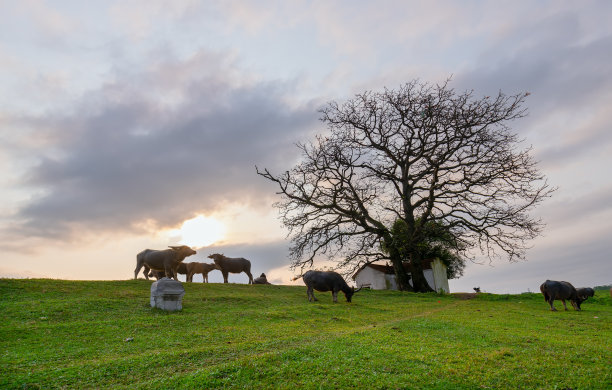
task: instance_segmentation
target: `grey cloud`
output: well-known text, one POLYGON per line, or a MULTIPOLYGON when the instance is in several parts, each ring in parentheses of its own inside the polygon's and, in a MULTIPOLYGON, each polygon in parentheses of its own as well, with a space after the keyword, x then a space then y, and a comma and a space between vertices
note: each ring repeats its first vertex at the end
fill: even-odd
POLYGON ((599 148, 611 139, 607 124, 611 121, 610 112, 605 108, 612 88, 612 68, 606 65, 612 62, 612 35, 590 36, 587 40, 578 15, 573 15, 568 12, 548 17, 542 20, 534 19, 528 24, 521 25, 507 34, 507 42, 497 41, 493 47, 483 53, 476 66, 458 75, 456 79, 460 89, 474 89, 481 95, 496 94, 499 89, 506 93, 531 92, 527 102, 530 113, 529 117, 515 124, 520 132, 526 134, 536 128, 543 129, 537 124, 575 112, 578 119, 597 114, 584 128, 575 129, 568 126, 553 128, 549 126, 542 131, 549 135, 547 145, 540 145, 538 157, 548 164, 560 164, 599 148), (571 131, 584 133, 582 137, 574 137, 569 142, 563 135, 571 131))
POLYGON ((559 227, 565 225, 575 225, 589 220, 598 221, 602 215, 612 209, 612 186, 608 185, 591 191, 576 197, 554 197, 542 207, 542 213, 545 220, 548 223, 559 227))
POLYGON ((464 88, 473 88, 484 94, 496 93, 499 88, 508 93, 531 91, 530 105, 542 107, 538 110, 531 109, 543 116, 553 110, 563 110, 569 107, 575 108, 587 104, 592 104, 603 93, 609 90, 612 72, 610 68, 602 65, 612 61, 612 53, 607 49, 612 43, 612 36, 607 36, 594 41, 582 44, 572 44, 555 40, 542 42, 538 45, 526 47, 510 54, 504 53, 491 54, 497 59, 480 62, 488 65, 477 66, 471 70, 461 74, 458 78, 458 83, 464 88))
POLYGON ((480 287, 485 291, 499 293, 539 292, 539 285, 547 279, 556 280, 566 280, 578 287, 610 284, 612 280, 612 262, 608 254, 612 252, 612 242, 602 237, 596 237, 588 242, 576 243, 560 243, 553 247, 532 250, 528 255, 529 260, 525 262, 498 265, 494 267, 483 265, 470 265, 467 269, 464 277, 451 281, 451 291, 472 291, 472 287, 480 287))
POLYGON ((316 107, 310 104, 296 109, 285 103, 285 97, 292 93, 291 85, 280 83, 241 83, 237 85, 222 73, 201 75, 202 68, 189 63, 182 68, 180 63, 170 67, 172 72, 183 72, 179 75, 151 71, 134 80, 125 77, 85 96, 72 114, 55 114, 42 118, 47 123, 43 131, 55 133, 60 141, 54 148, 53 154, 41 157, 40 163, 24 177, 24 186, 44 189, 45 195, 30 201, 17 214, 18 225, 14 229, 25 235, 65 238, 76 228, 94 231, 134 229, 138 222, 151 219, 161 226, 172 225, 193 216, 193 212, 211 210, 225 202, 257 203, 265 201, 274 194, 269 184, 255 174, 255 165, 277 168, 287 166, 295 157, 294 143, 301 139, 317 125, 316 107), (158 95, 167 86, 173 89, 174 99, 158 95), (156 74, 163 86, 156 85, 156 74))

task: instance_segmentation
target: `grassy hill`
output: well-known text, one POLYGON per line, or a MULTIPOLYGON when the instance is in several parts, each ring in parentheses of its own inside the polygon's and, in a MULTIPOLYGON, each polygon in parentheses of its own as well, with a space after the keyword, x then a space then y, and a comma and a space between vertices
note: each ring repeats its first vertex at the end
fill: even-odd
POLYGON ((474 298, 382 291, 363 291, 354 296, 354 302, 333 304, 330 293, 318 293, 319 303, 307 303, 305 287, 222 284, 184 284, 186 291, 181 312, 168 313, 149 307, 150 282, 142 280, 118 281, 0 280, 0 388, 250 388, 395 389, 399 388, 464 389, 491 388, 612 389, 612 302, 607 292, 601 291, 584 303, 582 312, 567 311, 551 312, 540 294, 502 295, 482 294, 474 298))

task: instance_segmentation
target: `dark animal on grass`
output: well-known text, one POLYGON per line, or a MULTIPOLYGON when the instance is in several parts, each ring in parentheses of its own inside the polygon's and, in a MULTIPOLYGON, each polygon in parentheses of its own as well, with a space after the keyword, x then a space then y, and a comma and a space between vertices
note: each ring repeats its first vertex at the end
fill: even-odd
MULTIPOLYGON (((148 265, 144 265, 144 269, 143 272, 146 273, 148 272, 148 276, 150 277, 154 277, 158 280, 166 276, 165 271, 161 270, 158 271, 149 269, 148 265)), ((178 274, 187 275, 187 268, 186 263, 181 262, 178 267, 177 272, 178 274)))
POLYGON ((592 288, 588 287, 584 288, 576 288, 577 293, 580 298, 584 301, 585 301, 589 298, 587 297, 594 297, 595 292, 594 291, 592 288))
POLYGON ((219 267, 223 275, 224 283, 228 283, 228 273, 239 273, 244 272, 248 275, 249 279, 249 284, 253 284, 253 279, 252 275, 250 271, 251 267, 250 261, 244 258, 231 258, 227 257, 222 254, 212 254, 207 257, 214 260, 215 264, 219 267))
POLYGON ((254 279, 253 282, 253 284, 272 284, 268 282, 265 273, 262 273, 259 277, 254 279))
POLYGON ((186 257, 196 254, 196 251, 187 246, 183 245, 181 246, 169 246, 170 249, 162 250, 157 250, 147 249, 137 254, 137 264, 134 273, 134 279, 136 279, 138 274, 142 268, 146 266, 145 278, 149 280, 148 269, 156 271, 164 271, 165 276, 173 278, 178 281, 177 275, 178 267, 186 257))
POLYGON ((547 280, 540 286, 540 290, 544 296, 545 301, 549 303, 551 311, 556 311, 553 302, 556 300, 561 300, 564 306, 565 310, 568 310, 566 305, 565 300, 569 300, 575 310, 581 310, 580 305, 583 301, 579 296, 575 288, 571 283, 564 281, 555 281, 547 280))
POLYGON ((477 293, 480 293, 481 292, 480 287, 476 287, 472 289, 477 293))
POLYGON ((208 283, 208 273, 213 270, 219 269, 217 265, 213 263, 189 262, 191 263, 185 263, 187 276, 187 282, 193 282, 193 274, 202 274, 203 279, 203 283, 208 283))
MULTIPOLYGON (((353 288, 348 286, 347 284, 340 274, 332 271, 319 271, 309 270, 301 276, 307 287, 308 302, 319 300, 314 295, 313 289, 321 292, 332 291, 333 303, 337 303, 337 296, 339 291, 343 292, 346 298, 347 302, 351 302, 351 299, 354 293, 358 292, 361 288, 356 290, 353 288)), ((299 276, 292 280, 296 280, 300 278, 299 276)))

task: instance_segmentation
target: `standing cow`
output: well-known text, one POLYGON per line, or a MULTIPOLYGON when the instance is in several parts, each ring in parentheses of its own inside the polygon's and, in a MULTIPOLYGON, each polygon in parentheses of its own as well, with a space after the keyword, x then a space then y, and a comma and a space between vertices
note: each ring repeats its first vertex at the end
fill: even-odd
MULTIPOLYGON (((358 292, 361 288, 356 290, 353 288, 348 286, 347 284, 340 274, 332 271, 319 271, 309 270, 301 276, 307 287, 308 302, 319 300, 314 295, 313 289, 321 292, 332 291, 333 303, 337 303, 337 297, 339 290, 344 293, 347 302, 351 302, 351 299, 354 293, 358 292)), ((299 279, 299 276, 293 279, 294 280, 299 279)))
POLYGON ((570 300, 571 303, 575 310, 581 310, 580 305, 584 300, 580 297, 572 284, 565 281, 555 281, 547 280, 539 287, 544 297, 546 302, 548 302, 552 311, 556 311, 556 310, 553 304, 554 300, 562 300, 565 310, 567 311, 565 300, 570 300))
POLYGON ((208 283, 208 273, 211 271, 220 268, 216 264, 212 263, 191 262, 185 264, 187 269, 187 277, 186 282, 193 282, 193 274, 202 274, 203 278, 203 283, 208 283))
MULTIPOLYGON (((196 251, 187 246, 184 245, 180 246, 169 246, 170 249, 162 250, 155 250, 147 249, 137 254, 137 264, 134 273, 134 279, 137 279, 137 276, 143 266, 155 271, 164 271, 167 277, 171 277, 178 281, 177 275, 178 267, 186 257, 196 254, 196 251)), ((145 273, 145 278, 149 280, 148 269, 145 273)))
POLYGON ((207 257, 214 260, 215 264, 219 267, 223 275, 224 283, 228 283, 228 273, 238 273, 245 272, 248 276, 249 280, 249 284, 253 284, 253 279, 252 275, 250 271, 251 267, 250 261, 244 258, 231 258, 227 257, 222 254, 212 254, 207 257))

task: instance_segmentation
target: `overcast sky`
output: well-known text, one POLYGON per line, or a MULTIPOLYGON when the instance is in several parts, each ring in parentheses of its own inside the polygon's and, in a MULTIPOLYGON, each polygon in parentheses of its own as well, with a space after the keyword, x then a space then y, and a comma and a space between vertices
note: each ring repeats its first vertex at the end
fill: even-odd
MULTIPOLYGON (((43 277, 69 279, 127 279, 133 277, 136 253, 145 248, 159 249, 186 241, 188 220, 209 221, 199 228, 212 240, 186 261, 211 261, 205 257, 215 251, 252 260, 255 277, 264 271, 273 283, 289 283, 287 240, 272 204, 278 200, 274 186, 255 174, 255 165, 279 172, 291 168, 300 158, 295 142, 306 141, 324 131, 317 110, 330 100, 343 101, 363 91, 395 88, 415 78, 437 84, 452 76, 451 86, 459 91, 474 90, 475 96, 531 92, 526 102, 530 116, 510 124, 540 163, 540 168, 558 192, 534 212, 548 224, 543 236, 533 241, 525 262, 509 263, 503 259, 468 266, 463 278, 450 281, 451 291, 469 291, 476 286, 493 293, 535 291, 545 279, 567 280, 580 287, 612 283, 612 16, 611 1, 248 1, 51 1, 25 0, 0 2, 0 277, 43 277)), ((244 282, 246 277, 231 275, 229 281, 244 282)), ((220 272, 212 272, 211 281, 221 281, 220 272)))

